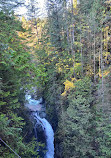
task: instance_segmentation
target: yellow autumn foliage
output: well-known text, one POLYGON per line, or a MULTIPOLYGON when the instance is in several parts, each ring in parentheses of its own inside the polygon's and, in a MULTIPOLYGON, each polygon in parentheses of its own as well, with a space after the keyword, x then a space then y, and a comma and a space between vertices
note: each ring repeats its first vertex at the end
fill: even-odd
MULTIPOLYGON (((111 72, 109 70, 105 70, 103 73, 103 77, 105 77, 111 72)), ((100 78, 102 78, 102 74, 101 71, 98 73, 100 78)))
POLYGON ((68 80, 67 79, 64 83, 66 92, 67 91, 70 90, 70 89, 75 87, 73 82, 72 82, 68 80))
POLYGON ((65 91, 60 95, 62 96, 66 96, 67 92, 71 90, 71 89, 75 87, 73 82, 68 80, 67 80, 63 83, 65 86, 65 91))
POLYGON ((71 78, 72 81, 76 81, 76 78, 71 78))
POLYGON ((62 68, 60 67, 58 67, 58 71, 59 73, 62 72, 62 68))
POLYGON ((76 10, 77 6, 77 0, 73 0, 73 6, 76 10))
POLYGON ((65 91, 60 95, 64 97, 65 95, 66 97, 66 91, 65 91))
POLYGON ((109 64, 109 62, 111 59, 111 57, 110 52, 106 52, 108 51, 104 52, 103 51, 103 55, 105 59, 105 63, 108 64, 109 64))

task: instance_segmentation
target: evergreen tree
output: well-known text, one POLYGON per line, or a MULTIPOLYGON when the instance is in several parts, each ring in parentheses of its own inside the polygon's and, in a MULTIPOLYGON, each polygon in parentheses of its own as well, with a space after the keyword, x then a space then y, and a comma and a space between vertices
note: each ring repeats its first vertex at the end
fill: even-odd
POLYGON ((33 145, 27 144, 23 139, 25 133, 26 135, 25 127, 28 126, 29 122, 27 121, 26 123, 26 119, 23 114, 24 107, 23 103, 24 97, 24 86, 32 81, 32 78, 29 72, 30 72, 33 67, 32 65, 31 67, 31 59, 29 53, 27 52, 25 47, 21 42, 18 36, 17 31, 25 31, 22 27, 20 22, 12 15, 8 16, 9 15, 2 13, 4 12, 0 12, 0 30, 2 30, 2 32, 0 32, 0 42, 1 40, 0 49, 1 62, 0 69, 0 77, 1 81, 0 88, 0 112, 0 141, 1 149, 0 153, 1 157, 12 158, 10 157, 15 157, 14 151, 13 153, 10 149, 10 148, 14 150, 16 153, 22 157, 26 157, 24 156, 30 157, 34 155, 38 155, 38 153, 34 151, 35 146, 34 141, 29 142, 33 145), (7 146, 4 146, 6 142, 7 146), (23 95, 22 97, 20 96, 23 95))

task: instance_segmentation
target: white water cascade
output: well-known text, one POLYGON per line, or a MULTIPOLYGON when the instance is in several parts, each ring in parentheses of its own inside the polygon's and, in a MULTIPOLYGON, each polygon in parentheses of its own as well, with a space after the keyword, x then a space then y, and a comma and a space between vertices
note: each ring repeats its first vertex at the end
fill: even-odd
MULTIPOLYGON (((31 95, 26 95, 26 100, 29 102, 26 104, 26 108, 27 106, 32 112, 34 111, 33 115, 37 122, 36 124, 37 124, 41 125, 46 137, 47 148, 47 152, 46 153, 45 158, 54 158, 54 133, 52 127, 48 121, 44 118, 41 118, 38 113, 39 113, 39 112, 41 109, 41 103, 40 105, 41 100, 36 100, 31 98, 31 95)), ((36 132, 36 136, 37 138, 37 134, 36 132)))

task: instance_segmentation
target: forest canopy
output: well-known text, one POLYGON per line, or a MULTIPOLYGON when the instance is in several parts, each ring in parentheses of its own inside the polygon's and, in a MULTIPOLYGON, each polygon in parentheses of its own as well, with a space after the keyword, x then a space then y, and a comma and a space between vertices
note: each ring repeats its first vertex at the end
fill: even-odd
POLYGON ((41 157, 41 150, 44 151, 44 145, 40 142, 35 141, 33 130, 33 125, 29 118, 29 113, 25 108, 25 92, 33 87, 37 87, 37 94, 38 98, 42 97, 45 98, 47 118, 51 123, 55 133, 55 158, 105 158, 110 158, 111 154, 111 72, 111 0, 69 0, 47 0, 46 4, 47 16, 40 18, 39 5, 37 0, 30 0, 27 6, 21 1, 13 0, 0 0, 0 82, 0 144, 1 150, 0 152, 1 158, 15 158, 15 153, 9 149, 13 149, 21 158, 41 157), (17 7, 23 5, 21 6, 26 6, 28 10, 27 17, 19 17, 13 13, 17 7), (38 147, 40 151, 34 149, 38 147))

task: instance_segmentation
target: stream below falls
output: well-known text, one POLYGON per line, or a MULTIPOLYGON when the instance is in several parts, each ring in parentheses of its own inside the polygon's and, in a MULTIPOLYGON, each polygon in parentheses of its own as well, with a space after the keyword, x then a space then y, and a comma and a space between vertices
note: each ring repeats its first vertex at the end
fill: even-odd
MULTIPOLYGON (((41 98, 40 100, 38 100, 32 99, 31 95, 27 95, 26 93, 26 99, 27 103, 25 105, 27 108, 31 110, 35 120, 36 120, 36 123, 34 128, 37 128, 37 125, 40 125, 41 126, 43 131, 45 135, 46 141, 46 148, 47 150, 44 158, 54 158, 54 133, 52 127, 48 121, 44 118, 41 118, 39 114, 41 110, 43 105, 41 104, 42 102, 41 98)), ((35 135, 37 138, 37 132, 35 129, 35 135)))

